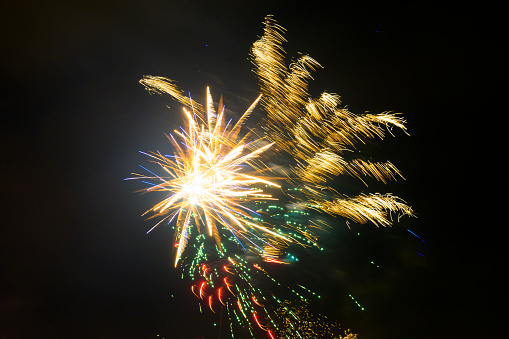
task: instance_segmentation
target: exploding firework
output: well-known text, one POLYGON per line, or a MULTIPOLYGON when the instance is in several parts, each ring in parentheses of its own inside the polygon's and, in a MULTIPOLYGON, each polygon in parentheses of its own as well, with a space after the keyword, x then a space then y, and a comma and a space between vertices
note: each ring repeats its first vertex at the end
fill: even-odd
POLYGON ((149 218, 161 218, 154 227, 167 220, 170 224, 176 217, 176 226, 174 234, 174 244, 176 248, 175 265, 176 267, 190 236, 190 227, 194 224, 200 234, 203 226, 207 234, 215 239, 218 252, 223 253, 221 234, 223 230, 228 230, 242 247, 250 246, 255 253, 276 260, 271 254, 271 249, 277 253, 277 247, 272 244, 292 242, 292 239, 278 232, 270 225, 265 225, 254 217, 259 214, 248 206, 255 201, 271 199, 271 195, 254 186, 259 185, 278 187, 277 184, 260 175, 269 170, 259 160, 259 156, 269 149, 274 144, 265 142, 251 131, 244 135, 240 134, 242 125, 256 104, 259 97, 235 124, 225 123, 224 110, 220 102, 217 115, 208 87, 206 111, 196 102, 180 95, 178 89, 167 79, 146 76, 141 82, 151 91, 163 91, 189 106, 191 110, 184 108, 188 128, 174 131, 175 135, 169 134, 168 138, 175 151, 174 155, 164 155, 159 152, 145 153, 161 168, 162 176, 150 171, 150 176, 134 173, 134 178, 157 181, 145 191, 150 192, 165 192, 167 196, 144 214, 152 214, 149 218))
POLYGON ((377 226, 392 226, 392 214, 414 216, 413 210, 404 200, 389 193, 361 193, 352 197, 339 192, 331 183, 334 178, 345 175, 358 179, 367 186, 369 178, 385 183, 404 177, 392 162, 377 162, 360 155, 355 149, 358 144, 374 138, 382 139, 395 128, 406 132, 405 121, 399 114, 389 112, 357 115, 340 106, 340 96, 325 92, 318 98, 311 97, 307 90, 312 72, 322 66, 306 54, 289 66, 285 65, 284 30, 270 16, 265 19, 263 36, 252 45, 251 56, 259 82, 261 94, 236 123, 227 122, 221 97, 216 109, 208 88, 204 105, 184 95, 169 78, 146 76, 139 82, 150 92, 169 95, 184 106, 185 126, 168 135, 174 155, 151 152, 145 153, 157 167, 157 171, 146 170, 149 174, 134 174, 133 179, 141 179, 150 185, 144 192, 162 192, 166 196, 145 213, 149 219, 156 218, 157 222, 148 232, 164 222, 174 226, 175 267, 180 263, 192 281, 191 290, 200 300, 200 306, 213 312, 225 309, 232 335, 234 322, 243 325, 254 337, 253 328, 263 331, 271 338, 337 337, 342 338, 357 338, 351 333, 338 334, 339 325, 308 311, 308 301, 317 295, 300 284, 298 288, 282 286, 270 273, 269 265, 290 263, 284 256, 292 246, 317 246, 318 231, 329 226, 317 217, 322 214, 339 216, 360 224, 370 222, 377 226), (259 102, 266 113, 263 135, 245 127, 246 120, 259 102), (279 154, 292 161, 285 171, 276 172, 265 161, 269 155, 279 154), (277 201, 282 195, 289 202, 286 206, 277 201), (302 220, 301 216, 311 213, 316 217, 302 220), (269 192, 274 189, 280 190, 276 195, 269 192), (295 211, 290 206, 299 206, 295 211))

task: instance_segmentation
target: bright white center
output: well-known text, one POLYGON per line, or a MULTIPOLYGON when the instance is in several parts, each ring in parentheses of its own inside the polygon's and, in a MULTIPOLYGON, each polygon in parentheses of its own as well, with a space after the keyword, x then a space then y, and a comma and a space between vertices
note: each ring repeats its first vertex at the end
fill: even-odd
POLYGON ((204 192, 203 185, 203 181, 201 178, 197 177, 198 178, 195 178, 185 186, 183 187, 183 191, 187 194, 189 203, 193 204, 197 204, 199 202, 199 198, 204 192))

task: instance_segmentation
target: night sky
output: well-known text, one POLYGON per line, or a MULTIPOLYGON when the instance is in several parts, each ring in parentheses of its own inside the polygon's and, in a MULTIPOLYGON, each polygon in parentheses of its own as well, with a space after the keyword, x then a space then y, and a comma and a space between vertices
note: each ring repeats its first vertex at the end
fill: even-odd
MULTIPOLYGON (((415 208, 418 218, 405 218, 390 229, 377 229, 371 225, 346 227, 339 219, 329 237, 324 237, 324 254, 313 253, 300 264, 304 275, 316 277, 308 283, 327 298, 322 310, 364 338, 498 338, 507 335, 506 319, 498 309, 505 302, 501 239, 503 221, 494 222, 487 217, 497 213, 483 210, 490 202, 487 194, 478 192, 487 182, 482 173, 494 161, 483 157, 474 131, 482 126, 474 121, 482 105, 474 89, 479 73, 478 58, 486 43, 484 31, 474 24, 475 8, 441 7, 429 2, 417 1, 392 7, 380 2, 373 6, 367 2, 329 7, 321 2, 260 1, 253 3, 222 1, 176 3, 172 1, 90 1, 12 2, 2 7, 2 52, 0 56, 2 121, 1 126, 3 196, 0 244, 0 338, 218 338, 217 330, 198 312, 197 300, 172 264, 170 252, 171 229, 162 227, 146 235, 153 223, 140 216, 154 201, 154 197, 132 193, 141 187, 124 179, 148 160, 137 151, 169 149, 164 134, 182 124, 180 106, 166 97, 150 96, 137 81, 145 74, 165 76, 177 80, 180 88, 200 98, 209 84, 215 97, 222 93, 228 109, 240 113, 257 97, 257 85, 248 56, 251 44, 261 35, 264 16, 271 13, 287 31, 285 49, 290 57, 307 52, 325 67, 315 73, 310 93, 317 95, 325 90, 339 94, 352 113, 392 111, 405 113, 410 137, 400 132, 372 145, 371 152, 383 159, 390 159, 408 180, 370 188, 399 195, 415 208), (364 306, 364 312, 347 296, 351 294, 364 306), (406 230, 411 229, 422 241, 406 230)), ((481 147, 490 148, 489 139, 481 147)), ((498 184, 507 185, 505 177, 498 184)))

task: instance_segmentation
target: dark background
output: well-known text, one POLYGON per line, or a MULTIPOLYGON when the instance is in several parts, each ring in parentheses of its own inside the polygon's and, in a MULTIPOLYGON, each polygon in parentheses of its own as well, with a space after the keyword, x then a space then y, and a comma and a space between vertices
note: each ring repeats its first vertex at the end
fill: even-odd
MULTIPOLYGON (((350 232, 342 222, 325 243, 325 254, 319 258, 324 268, 318 281, 309 282, 327 297, 323 310, 364 338, 497 338, 506 336, 505 316, 498 308, 504 304, 503 260, 501 223, 489 220, 498 213, 490 195, 481 192, 498 161, 482 153, 491 148, 489 138, 481 137, 485 113, 475 87, 486 63, 479 60, 488 46, 487 33, 480 21, 484 14, 477 8, 445 6, 423 1, 393 6, 383 3, 334 4, 267 1, 249 2, 220 1, 214 2, 135 1, 39 2, 11 2, 2 6, 1 101, 3 117, 1 127, 3 196, 0 247, 0 338, 155 338, 217 338, 217 330, 197 311, 197 301, 170 262, 170 229, 161 228, 145 236, 152 224, 139 215, 153 203, 154 197, 132 194, 140 186, 122 180, 147 160, 137 152, 167 148, 164 134, 181 124, 180 109, 168 97, 150 96, 137 81, 145 74, 166 76, 179 81, 179 87, 200 98, 208 84, 215 95, 224 94, 227 108, 239 112, 257 97, 256 82, 248 56, 250 46, 261 34, 264 15, 271 14, 288 30, 286 49, 289 56, 307 52, 325 67, 317 72, 310 91, 316 95, 325 90, 340 94, 352 112, 392 110, 406 115, 410 137, 398 132, 372 148, 401 168, 407 180, 381 188, 401 196, 417 211, 418 219, 405 219, 390 229, 354 226, 350 232), (351 294, 366 309, 362 312, 347 295, 351 294), (406 231, 407 227, 420 236, 426 244, 406 231)), ((498 188, 507 184, 505 177, 499 177, 498 188)))

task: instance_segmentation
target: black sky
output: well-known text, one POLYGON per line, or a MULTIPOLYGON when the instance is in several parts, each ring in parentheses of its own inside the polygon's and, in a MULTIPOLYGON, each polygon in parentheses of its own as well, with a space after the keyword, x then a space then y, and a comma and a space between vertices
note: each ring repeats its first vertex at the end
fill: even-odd
POLYGON ((477 192, 485 182, 470 155, 475 144, 476 115, 481 104, 474 89, 479 73, 478 58, 486 43, 485 33, 475 22, 478 14, 474 8, 446 8, 422 0, 392 7, 384 3, 339 4, 262 1, 255 2, 93 1, 39 2, 31 1, 4 4, 0 24, 3 37, 0 67, 2 78, 2 130, 3 160, 1 170, 4 186, 2 233, 0 237, 0 338, 156 338, 157 333, 166 338, 215 338, 213 327, 199 317, 196 300, 171 264, 168 228, 144 234, 152 226, 139 215, 153 202, 151 197, 132 194, 139 187, 122 180, 146 160, 137 152, 166 148, 164 134, 181 124, 178 106, 166 98, 151 96, 137 82, 145 74, 166 76, 179 81, 179 87, 199 97, 208 84, 215 95, 223 94, 228 108, 243 110, 258 95, 248 56, 250 46, 261 34, 264 15, 271 14, 288 30, 286 49, 289 56, 307 52, 325 67, 317 72, 311 90, 315 95, 325 90, 339 94, 352 112, 404 112, 411 137, 400 133, 372 149, 396 164, 408 180, 382 188, 403 197, 417 210, 418 219, 406 220, 388 231, 366 227, 338 230, 337 242, 327 241, 326 268, 316 284, 331 299, 326 311, 338 317, 339 322, 361 334, 361 338, 447 338, 502 337, 508 330, 497 307, 503 302, 502 253, 497 244, 502 232, 482 216, 484 195, 477 192), (363 313, 347 296, 352 293, 366 309, 363 313), (370 260, 380 262, 381 269, 374 272, 370 260), (420 236, 426 245, 406 231, 407 227, 420 236), (355 239, 356 230, 363 230, 364 240, 355 239))

